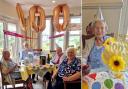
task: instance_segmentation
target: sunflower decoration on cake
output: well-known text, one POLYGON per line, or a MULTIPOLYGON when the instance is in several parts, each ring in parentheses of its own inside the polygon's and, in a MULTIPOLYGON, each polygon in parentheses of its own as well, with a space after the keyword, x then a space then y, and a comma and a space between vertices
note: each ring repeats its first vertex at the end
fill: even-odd
POLYGON ((126 56, 127 58, 126 54, 125 54, 121 51, 120 50, 120 49, 123 50, 121 49, 125 50, 125 47, 121 46, 118 44, 119 42, 113 38, 111 37, 109 38, 105 41, 103 45, 105 49, 104 50, 101 56, 103 61, 108 67, 112 72, 120 72, 125 70, 126 66, 126 58, 127 60, 126 56))
POLYGON ((108 63, 108 67, 113 71, 117 72, 124 71, 125 67, 125 59, 124 61, 123 56, 115 54, 116 55, 111 56, 108 63))

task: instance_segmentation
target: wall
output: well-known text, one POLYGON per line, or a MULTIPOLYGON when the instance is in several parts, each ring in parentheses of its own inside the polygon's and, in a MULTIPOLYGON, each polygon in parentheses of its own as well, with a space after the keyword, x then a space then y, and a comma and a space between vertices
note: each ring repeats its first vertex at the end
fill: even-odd
POLYGON ((100 3, 105 4, 109 4, 116 3, 117 4, 118 3, 119 4, 123 1, 121 0, 82 0, 82 3, 83 5, 88 4, 94 4, 98 3, 96 4, 100 3))
POLYGON ((116 35, 118 33, 120 18, 120 14, 122 6, 122 2, 121 0, 117 0, 117 2, 112 1, 111 3, 111 1, 107 2, 100 1, 102 2, 99 1, 101 0, 96 0, 96 2, 93 0, 88 1, 90 0, 85 0, 83 1, 87 1, 87 2, 83 4, 82 9, 82 26, 83 34, 86 34, 85 30, 87 25, 88 25, 89 22, 94 20, 94 16, 97 12, 98 10, 98 6, 102 7, 101 8, 104 19, 105 19, 109 29, 108 28, 108 33, 113 33, 113 31, 116 35), (101 4, 102 3, 104 4, 101 4))
POLYGON ((0 0, 0 15, 11 17, 13 18, 17 18, 17 15, 15 7, 14 7, 3 0, 0 0))

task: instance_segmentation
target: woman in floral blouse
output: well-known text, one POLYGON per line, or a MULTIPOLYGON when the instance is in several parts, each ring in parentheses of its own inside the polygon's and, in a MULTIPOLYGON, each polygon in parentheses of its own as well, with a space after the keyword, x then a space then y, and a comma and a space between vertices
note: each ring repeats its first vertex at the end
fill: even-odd
MULTIPOLYGON (((76 58, 76 52, 75 48, 68 48, 67 51, 67 58, 63 60, 63 61, 60 65, 57 72, 54 74, 53 74, 52 78, 56 77, 54 76, 57 75, 56 78, 56 82, 54 87, 52 88, 55 89, 64 89, 64 86, 63 81, 72 81, 79 80, 81 76, 80 77, 81 73, 80 70, 81 72, 81 64, 80 59, 76 58)), ((81 89, 80 85, 81 87, 81 84, 79 83, 77 84, 73 84, 67 85, 68 89, 81 89)))

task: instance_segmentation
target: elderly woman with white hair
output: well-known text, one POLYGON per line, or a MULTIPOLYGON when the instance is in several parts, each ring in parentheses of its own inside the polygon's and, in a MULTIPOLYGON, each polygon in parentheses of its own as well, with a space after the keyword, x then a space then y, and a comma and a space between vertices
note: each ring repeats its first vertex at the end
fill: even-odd
POLYGON ((21 79, 21 76, 19 71, 18 68, 17 64, 13 62, 11 58, 10 57, 10 52, 6 50, 4 51, 3 51, 1 63, 2 73, 4 76, 3 76, 6 82, 10 83, 10 84, 14 85, 16 79, 21 79), (17 72, 16 73, 16 71, 17 71, 17 72))
MULTIPOLYGON (((74 81, 79 80, 81 76, 80 77, 81 73, 81 65, 80 58, 79 60, 76 56, 76 49, 74 48, 68 48, 67 51, 67 59, 66 57, 60 65, 57 72, 54 74, 53 74, 52 78, 56 77, 54 76, 57 75, 56 78, 56 83, 54 87, 52 88, 55 89, 64 89, 64 86, 63 81, 74 81)), ((76 83, 78 84, 71 84, 67 85, 67 89, 81 89, 81 83, 76 83)))
POLYGON ((106 40, 107 38, 108 40, 109 36, 106 36, 107 25, 106 25, 105 21, 101 20, 97 20, 95 21, 94 21, 93 25, 94 35, 96 35, 92 38, 88 40, 86 40, 86 44, 87 43, 85 47, 85 50, 83 52, 83 57, 84 57, 83 61, 83 65, 86 65, 84 66, 85 68, 85 70, 82 68, 83 71, 81 72, 85 72, 87 69, 86 67, 89 67, 92 71, 97 72, 103 71, 107 71, 107 69, 105 65, 102 60, 101 55, 104 50, 104 48, 103 44, 106 40))

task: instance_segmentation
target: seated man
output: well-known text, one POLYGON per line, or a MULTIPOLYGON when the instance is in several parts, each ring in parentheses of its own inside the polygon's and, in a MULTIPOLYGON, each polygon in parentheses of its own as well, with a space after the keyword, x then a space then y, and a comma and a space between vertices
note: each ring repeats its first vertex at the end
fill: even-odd
POLYGON ((20 79, 21 77, 20 72, 19 72, 17 64, 13 62, 11 58, 10 57, 10 52, 8 51, 3 51, 3 52, 2 56, 3 54, 2 58, 1 65, 3 77, 4 77, 5 81, 13 85, 15 81, 15 79, 20 79))
POLYGON ((56 49, 56 53, 54 57, 53 57, 51 61, 52 63, 57 65, 61 64, 63 60, 65 57, 64 53, 62 52, 62 48, 61 47, 57 47, 56 49))
MULTIPOLYGON (((52 63, 58 66, 62 63, 63 59, 66 57, 62 51, 62 48, 61 47, 57 47, 56 49, 56 53, 54 57, 52 58, 51 63, 52 63)), ((48 86, 47 89, 51 89, 52 85, 51 84, 51 79, 52 73, 48 72, 44 75, 44 80, 48 81, 47 82, 47 85, 45 86, 48 86)))
MULTIPOLYGON (((52 78, 54 78, 57 74, 55 86, 53 86, 53 89, 64 89, 64 86, 63 81, 67 81, 66 82, 68 81, 71 82, 69 81, 74 81, 79 80, 81 76, 80 77, 81 73, 80 70, 81 72, 81 64, 80 60, 76 57, 76 52, 75 48, 68 48, 67 51, 67 59, 66 57, 60 65, 57 72, 53 74, 52 78)), ((78 84, 69 84, 67 85, 67 89, 81 89, 81 83, 76 83, 78 84)))

